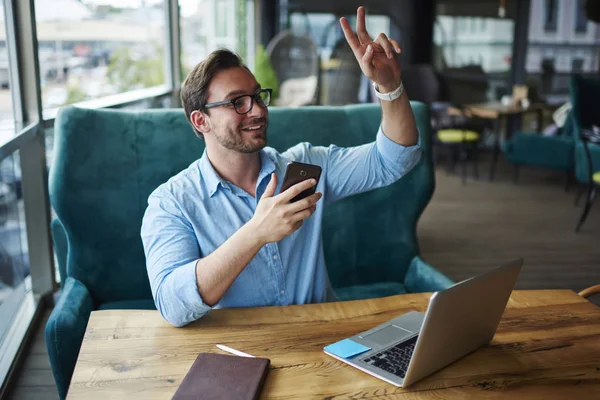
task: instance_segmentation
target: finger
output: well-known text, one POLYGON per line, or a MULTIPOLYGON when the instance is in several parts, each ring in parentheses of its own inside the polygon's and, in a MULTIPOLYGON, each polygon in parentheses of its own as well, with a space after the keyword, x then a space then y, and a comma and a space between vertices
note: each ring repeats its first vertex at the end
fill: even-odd
POLYGON ((372 41, 366 29, 365 18, 365 10, 363 6, 360 6, 357 10, 357 32, 358 38, 362 44, 366 44, 372 41))
POLYGON ((289 202, 293 198, 305 190, 310 188, 316 185, 316 179, 309 179, 298 183, 292 186, 284 192, 280 194, 282 202, 289 202))
POLYGON ((373 47, 370 45, 368 45, 365 53, 362 58, 362 63, 363 71, 368 78, 372 78, 372 74, 373 64, 372 64, 374 53, 373 47))
POLYGON ((389 38, 389 40, 393 46, 397 54, 401 54, 402 52, 402 50, 399 44, 395 39, 391 38, 389 38))
POLYGON ((322 192, 317 192, 303 199, 290 204, 288 209, 285 211, 292 213, 296 213, 309 208, 315 205, 322 197, 322 192))
POLYGON ((392 45, 385 34, 384 33, 380 33, 375 41, 375 43, 379 44, 383 49, 388 59, 390 59, 394 56, 393 51, 392 45))
POLYGON ((291 221, 302 221, 312 216, 314 212, 312 208, 312 207, 304 210, 295 214, 291 217, 291 221))
POLYGON ((348 43, 352 49, 356 57, 359 58, 363 55, 357 55, 357 51, 358 51, 360 47, 360 43, 358 39, 352 30, 348 21, 345 17, 340 18, 340 23, 345 37, 348 43))
POLYGON ((271 173, 271 179, 264 192, 262 196, 261 195, 261 199, 264 198, 271 197, 274 195, 277 185, 277 178, 275 173, 271 173))

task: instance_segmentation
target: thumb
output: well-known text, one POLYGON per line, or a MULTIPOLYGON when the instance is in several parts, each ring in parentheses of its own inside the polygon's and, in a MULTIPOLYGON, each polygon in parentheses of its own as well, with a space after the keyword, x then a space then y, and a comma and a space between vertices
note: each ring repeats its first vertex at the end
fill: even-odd
POLYGON ((271 173, 271 179, 264 192, 261 198, 273 197, 274 194, 277 186, 277 178, 275 173, 271 173))

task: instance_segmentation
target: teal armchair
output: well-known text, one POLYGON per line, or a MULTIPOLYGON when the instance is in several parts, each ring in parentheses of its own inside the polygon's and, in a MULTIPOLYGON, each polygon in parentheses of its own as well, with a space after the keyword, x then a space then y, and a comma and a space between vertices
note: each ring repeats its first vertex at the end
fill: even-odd
POLYGON ((534 132, 515 132, 510 139, 505 142, 504 146, 504 150, 506 158, 515 167, 514 180, 517 181, 520 166, 528 166, 541 167, 559 171, 564 171, 567 175, 567 184, 570 180, 574 164, 574 131, 572 115, 570 113, 564 125, 560 130, 558 135, 552 136, 547 136, 534 132))
MULTIPOLYGON (((573 76, 570 81, 570 94, 572 106, 573 122, 573 136, 575 145, 574 149, 575 175, 576 180, 581 184, 588 185, 590 181, 588 158, 581 137, 581 133, 582 129, 589 128, 593 125, 600 126, 600 114, 598 110, 598 105, 600 101, 600 78, 585 78, 578 76, 573 76)), ((588 146, 592 163, 592 171, 600 171, 600 146, 596 144, 589 144, 588 146)))
MULTIPOLYGON (((590 135, 588 131, 585 138, 581 136, 584 130, 589 130, 594 126, 600 126, 600 116, 597 105, 600 98, 600 78, 583 78, 579 76, 573 76, 570 83, 572 110, 574 125, 575 155, 575 176, 582 189, 587 186, 587 194, 583 212, 575 229, 577 233, 585 221, 596 196, 600 182, 600 143, 598 135, 590 135)), ((581 189, 577 199, 583 193, 581 189)))
MULTIPOLYGON (((181 110, 156 110, 134 111, 94 110, 67 107, 60 111, 55 122, 55 154, 50 173, 50 198, 58 219, 51 224, 59 267, 63 279, 62 293, 47 323, 45 335, 52 368, 60 396, 65 398, 90 313, 94 310, 111 309, 154 309, 140 236, 141 223, 149 194, 159 185, 200 157, 204 149, 204 142, 195 136, 181 110)), ((454 282, 420 259, 416 231, 417 220, 432 197, 434 182, 428 109, 423 104, 412 103, 424 152, 423 158, 409 174, 390 186, 347 198, 329 206, 325 212, 323 234, 324 252, 332 284, 340 300, 371 298, 411 292, 436 291, 449 287, 454 282)), ((272 108, 270 112, 269 145, 281 151, 301 142, 323 145, 353 146, 373 141, 381 119, 379 105, 356 105, 339 107, 272 108)))

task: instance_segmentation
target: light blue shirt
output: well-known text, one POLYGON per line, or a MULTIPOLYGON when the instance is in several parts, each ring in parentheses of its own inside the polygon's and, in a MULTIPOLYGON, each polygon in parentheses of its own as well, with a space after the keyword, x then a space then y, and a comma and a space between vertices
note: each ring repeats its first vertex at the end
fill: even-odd
POLYGON ((328 204, 348 196, 391 184, 410 171, 420 159, 421 151, 418 145, 405 147, 394 142, 385 136, 380 127, 375 142, 350 148, 312 146, 308 143, 300 143, 281 154, 269 146, 260 151, 261 169, 258 177, 255 197, 220 177, 212 166, 205 151, 200 159, 159 187, 150 195, 141 230, 149 279, 155 303, 162 316, 173 325, 182 326, 201 317, 211 309, 203 300, 197 288, 195 268, 198 260, 211 253, 251 219, 273 171, 277 174, 279 192, 287 163, 293 161, 320 165, 323 173, 316 189, 324 194, 313 215, 305 221, 300 229, 278 242, 265 245, 235 280, 228 290, 213 308, 220 308, 302 304, 335 300, 326 269, 321 234, 323 210, 328 204))

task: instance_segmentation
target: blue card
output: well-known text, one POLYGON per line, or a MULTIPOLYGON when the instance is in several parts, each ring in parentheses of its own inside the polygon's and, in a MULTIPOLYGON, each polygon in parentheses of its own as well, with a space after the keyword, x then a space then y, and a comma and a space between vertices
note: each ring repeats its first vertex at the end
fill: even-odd
POLYGON ((324 348, 328 352, 336 355, 343 358, 347 359, 370 350, 371 348, 358 343, 353 341, 349 339, 344 339, 344 340, 334 343, 324 348))

